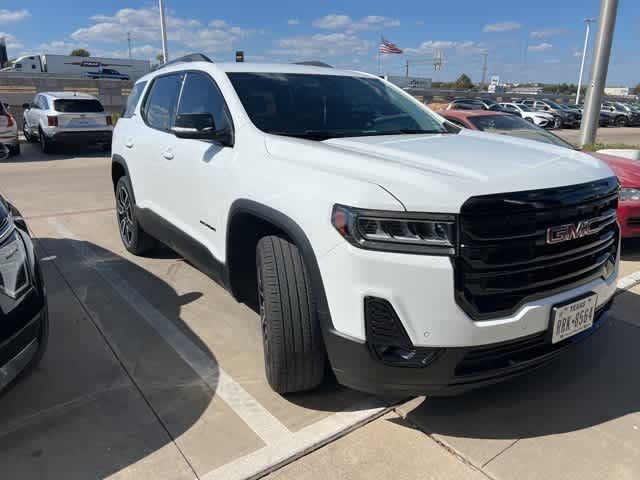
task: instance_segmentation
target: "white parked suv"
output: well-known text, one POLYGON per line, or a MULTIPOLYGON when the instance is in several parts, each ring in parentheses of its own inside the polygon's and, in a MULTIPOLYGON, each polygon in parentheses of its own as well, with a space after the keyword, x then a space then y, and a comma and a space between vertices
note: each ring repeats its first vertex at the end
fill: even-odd
POLYGON ((430 392, 455 393, 506 379, 540 365, 602 326, 615 291, 619 260, 618 181, 606 165, 580 152, 515 138, 459 129, 392 84, 365 73, 302 65, 215 64, 198 55, 182 59, 144 76, 135 84, 124 115, 115 127, 112 154, 112 174, 120 233, 125 247, 134 254, 149 252, 157 241, 164 242, 223 285, 238 299, 260 312, 267 380, 279 393, 310 389, 322 383, 327 360, 340 383, 363 391, 410 394, 430 392))
POLYGON ((535 110, 528 105, 504 102, 499 104, 507 110, 514 113, 520 114, 522 118, 542 128, 551 128, 555 126, 555 117, 549 113, 535 110))
POLYGON ((23 105, 23 131, 25 138, 28 142, 39 141, 44 153, 50 153, 56 146, 69 144, 82 145, 98 145, 107 151, 111 143, 113 128, 111 115, 106 113, 104 108, 98 99, 88 94, 77 92, 43 92, 36 95, 31 103, 23 105))

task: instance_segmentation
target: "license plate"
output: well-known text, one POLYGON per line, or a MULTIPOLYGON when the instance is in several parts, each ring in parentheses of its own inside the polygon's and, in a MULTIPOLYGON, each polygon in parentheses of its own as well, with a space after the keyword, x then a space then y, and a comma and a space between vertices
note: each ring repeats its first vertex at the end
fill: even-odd
POLYGON ((92 122, 88 120, 82 119, 75 119, 70 121, 69 120, 68 126, 73 127, 83 127, 91 125, 92 122))
POLYGON ((590 294, 590 295, 563 305, 555 306, 552 311, 552 343, 554 344, 559 342, 588 329, 593 325, 597 303, 597 294, 590 294))

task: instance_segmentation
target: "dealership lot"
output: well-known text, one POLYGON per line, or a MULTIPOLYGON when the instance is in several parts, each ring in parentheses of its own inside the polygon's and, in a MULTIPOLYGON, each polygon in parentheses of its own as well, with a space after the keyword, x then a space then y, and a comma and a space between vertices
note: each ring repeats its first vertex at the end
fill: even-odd
MULTIPOLYGON (((36 372, 0 400, 0 460, 8 478, 191 478, 222 479, 245 478, 267 472, 331 440, 336 440, 272 474, 274 478, 318 478, 320 472, 330 478, 375 478, 387 474, 399 478, 496 478, 503 479, 640 477, 640 381, 637 376, 640 336, 640 287, 620 295, 612 313, 613 320, 601 332, 555 363, 516 381, 455 398, 421 398, 399 403, 344 389, 330 382, 318 392, 281 397, 270 390, 264 378, 258 316, 167 248, 150 258, 133 257, 122 248, 116 227, 109 157, 94 152, 68 152, 45 157, 35 145, 24 145, 24 154, 1 164, 0 191, 21 210, 39 243, 48 288, 52 328, 48 352, 36 372)), ((640 242, 624 243, 621 277, 640 271, 640 242)))

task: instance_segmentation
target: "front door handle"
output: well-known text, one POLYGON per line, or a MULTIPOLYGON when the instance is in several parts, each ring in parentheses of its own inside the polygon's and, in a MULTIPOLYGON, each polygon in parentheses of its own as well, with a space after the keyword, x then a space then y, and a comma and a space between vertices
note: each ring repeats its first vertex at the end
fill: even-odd
POLYGON ((168 160, 172 160, 173 159, 175 155, 173 151, 170 149, 167 150, 162 153, 162 155, 163 157, 168 160))
POLYGON ((134 142, 132 138, 128 138, 125 143, 125 147, 130 149, 134 146, 134 142))

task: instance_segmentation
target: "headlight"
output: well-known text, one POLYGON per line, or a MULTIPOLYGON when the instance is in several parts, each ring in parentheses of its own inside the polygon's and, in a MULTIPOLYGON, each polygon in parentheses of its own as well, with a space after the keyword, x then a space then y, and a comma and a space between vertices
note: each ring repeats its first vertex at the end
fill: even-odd
POLYGON ((620 191, 620 198, 619 196, 620 201, 640 201, 640 189, 632 188, 622 188, 620 191))
POLYGON ((26 250, 22 239, 16 230, 10 215, 4 228, 0 234, 0 292, 12 298, 17 298, 29 285, 29 279, 26 250))
POLYGON ((394 212, 359 209, 335 204, 332 216, 332 223, 339 233, 354 246, 366 249, 406 253, 436 255, 454 255, 456 242, 456 216, 447 214, 430 214, 394 212))

